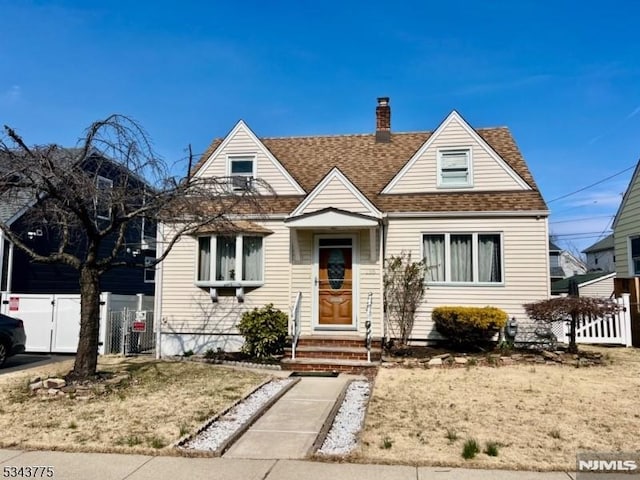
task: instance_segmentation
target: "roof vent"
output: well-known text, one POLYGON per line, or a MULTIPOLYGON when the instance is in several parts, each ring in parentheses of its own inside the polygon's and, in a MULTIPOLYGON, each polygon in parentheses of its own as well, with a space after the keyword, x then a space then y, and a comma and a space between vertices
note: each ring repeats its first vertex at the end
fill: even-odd
POLYGON ((376 109, 376 134, 375 138, 377 143, 390 143, 391 112, 389 104, 389 97, 380 97, 377 99, 378 103, 376 109))

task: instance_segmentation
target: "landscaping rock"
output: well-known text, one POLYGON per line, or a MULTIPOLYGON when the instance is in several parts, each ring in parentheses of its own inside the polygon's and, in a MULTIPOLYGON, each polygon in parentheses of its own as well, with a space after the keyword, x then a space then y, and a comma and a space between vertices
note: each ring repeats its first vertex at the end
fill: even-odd
POLYGON ((57 395, 57 394, 59 390, 54 388, 49 388, 47 391, 48 394, 51 395, 57 395))
POLYGON ((464 357, 454 357, 454 363, 458 365, 465 365, 468 363, 468 359, 464 357))
POLYGON ((75 393, 76 391, 76 387, 72 386, 65 386, 60 389, 61 392, 66 393, 75 393))
POLYGON ((43 382, 39 380, 32 383, 30 383, 29 388, 31 392, 35 392, 35 391, 40 389, 43 388, 43 382))
POLYGON ((502 356, 504 357, 500 357, 501 364, 504 365, 513 365, 515 364, 515 360, 510 357, 506 357, 502 356))
POLYGON ((562 357, 559 355, 555 353, 548 351, 543 350, 541 353, 542 357, 554 361, 554 362, 563 363, 562 357))
POLYGON ((444 361, 450 357, 451 357, 451 354, 447 353, 442 354, 438 355, 437 355, 431 358, 434 359, 440 359, 444 361))
POLYGON ((42 378, 39 376, 35 376, 34 378, 33 376, 29 383, 32 384, 37 382, 41 382, 42 378))
POLYGON ((427 364, 429 367, 442 366, 442 362, 443 363, 441 358, 431 358, 427 364))
POLYGON ((53 389, 51 388, 58 389, 63 387, 66 385, 66 381, 64 379, 58 378, 48 378, 50 379, 46 379, 43 383, 45 388, 46 388, 53 389))

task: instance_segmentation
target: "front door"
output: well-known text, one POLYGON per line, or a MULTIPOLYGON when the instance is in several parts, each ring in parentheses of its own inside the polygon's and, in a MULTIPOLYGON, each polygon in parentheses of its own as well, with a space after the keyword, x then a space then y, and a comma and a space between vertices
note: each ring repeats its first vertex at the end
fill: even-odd
POLYGON ((318 289, 319 311, 318 325, 323 326, 352 326, 353 307, 352 242, 352 238, 319 238, 318 289))

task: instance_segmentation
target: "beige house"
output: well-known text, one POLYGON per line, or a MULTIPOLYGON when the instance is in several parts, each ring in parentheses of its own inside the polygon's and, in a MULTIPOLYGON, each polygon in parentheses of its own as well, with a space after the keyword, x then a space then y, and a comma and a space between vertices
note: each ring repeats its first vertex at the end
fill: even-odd
POLYGON ((618 278, 626 278, 640 276, 640 165, 640 161, 635 169, 629 185, 624 195, 613 222, 614 240, 615 268, 618 278))
POLYGON ((255 177, 267 181, 276 195, 264 190, 263 204, 269 208, 268 215, 237 215, 233 232, 201 233, 183 237, 159 268, 156 278, 158 292, 156 309, 162 321, 160 352, 170 354, 214 348, 234 349, 243 342, 234 327, 244 311, 270 303, 298 319, 301 339, 364 341, 367 319, 371 319, 373 338, 385 336, 382 293, 384 258, 410 251, 414 259, 425 258, 428 268, 425 294, 412 335, 417 342, 439 339, 431 320, 431 310, 438 305, 492 305, 503 309, 521 322, 527 322, 522 303, 549 298, 548 209, 519 150, 507 127, 474 129, 454 110, 433 131, 392 133, 388 98, 379 98, 376 110, 376 132, 370 134, 277 138, 258 138, 242 120, 223 139, 215 140, 194 170, 197 177, 228 177, 230 196, 251 187, 255 177))

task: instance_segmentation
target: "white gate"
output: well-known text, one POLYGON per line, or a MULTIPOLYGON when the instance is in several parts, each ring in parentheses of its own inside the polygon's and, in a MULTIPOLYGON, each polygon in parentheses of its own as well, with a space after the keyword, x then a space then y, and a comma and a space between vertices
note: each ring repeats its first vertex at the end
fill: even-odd
MULTIPOLYGON (((26 336, 26 351, 38 353, 76 353, 78 344, 80 328, 80 294, 26 294, 2 292, 1 313, 23 320, 26 336)), ((99 354, 105 354, 105 340, 108 312, 115 308, 120 308, 124 305, 131 305, 135 309, 153 304, 153 297, 147 297, 141 294, 137 295, 116 295, 106 292, 101 294, 100 311, 100 331, 99 354)))
MULTIPOLYGON (((604 344, 616 344, 623 345, 628 347, 632 346, 631 322, 629 294, 623 294, 620 298, 614 299, 621 309, 618 312, 608 316, 596 318, 589 318, 585 317, 578 319, 576 329, 576 343, 604 344)), ((563 337, 559 337, 559 340, 568 339, 570 327, 568 322, 562 322, 563 337)))

